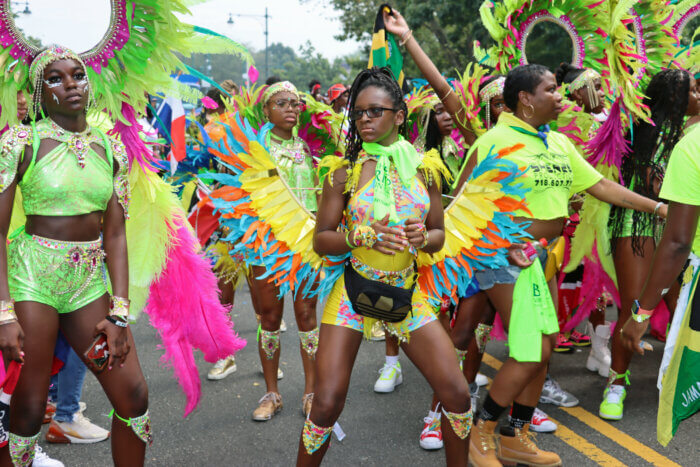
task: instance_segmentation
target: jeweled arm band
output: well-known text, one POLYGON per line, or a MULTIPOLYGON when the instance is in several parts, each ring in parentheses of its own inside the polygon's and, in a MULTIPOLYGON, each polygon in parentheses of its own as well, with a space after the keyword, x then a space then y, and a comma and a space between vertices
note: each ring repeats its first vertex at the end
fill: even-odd
POLYGON ((130 306, 130 300, 126 298, 116 296, 112 296, 111 299, 109 315, 114 317, 118 317, 124 319, 124 320, 128 319, 130 306))
POLYGON ((17 321, 17 319, 14 307, 14 300, 0 300, 0 325, 7 324, 11 322, 17 321))

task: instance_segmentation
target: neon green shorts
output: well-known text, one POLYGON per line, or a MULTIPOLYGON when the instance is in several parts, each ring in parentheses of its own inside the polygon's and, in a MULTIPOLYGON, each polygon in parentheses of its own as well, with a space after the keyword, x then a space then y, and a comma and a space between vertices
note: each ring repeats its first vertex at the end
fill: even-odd
POLYGON ((16 302, 29 301, 41 303, 55 308, 58 313, 70 313, 96 300, 107 292, 104 270, 104 260, 105 254, 101 246, 101 240, 85 242, 71 242, 52 240, 23 232, 8 245, 8 279, 10 295, 16 302))

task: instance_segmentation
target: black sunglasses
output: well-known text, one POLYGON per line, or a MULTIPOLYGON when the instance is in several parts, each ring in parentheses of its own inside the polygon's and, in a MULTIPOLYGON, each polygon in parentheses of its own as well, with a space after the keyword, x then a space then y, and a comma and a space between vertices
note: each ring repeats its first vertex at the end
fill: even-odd
POLYGON ((390 111, 394 112, 399 109, 390 108, 374 107, 368 109, 362 110, 354 109, 350 111, 348 115, 351 120, 356 121, 362 118, 363 114, 366 114, 370 119, 381 117, 385 111, 390 111))

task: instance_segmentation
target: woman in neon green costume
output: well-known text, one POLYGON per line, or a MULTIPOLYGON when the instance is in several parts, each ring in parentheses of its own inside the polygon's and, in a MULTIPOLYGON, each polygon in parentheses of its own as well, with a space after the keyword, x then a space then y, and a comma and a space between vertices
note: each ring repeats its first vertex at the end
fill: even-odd
POLYGON ((2 236, 0 247, 0 347, 6 357, 24 364, 11 403, 9 447, 10 458, 0 459, 0 465, 30 466, 45 409, 54 344, 59 328, 80 356, 92 345, 95 334, 106 335, 109 354, 107 369, 94 372, 114 408, 111 433, 114 463, 124 465, 143 465, 146 443, 151 441, 147 386, 134 347, 134 341, 126 319, 129 310, 128 289, 128 269, 125 222, 129 200, 128 161, 123 145, 86 123, 86 111, 92 98, 84 62, 74 53, 60 46, 52 46, 36 56, 29 68, 32 115, 45 117, 30 126, 13 126, 2 138, 0 160, 0 225, 2 236), (23 228, 13 234, 9 246, 5 243, 15 200, 19 201, 20 189, 26 222, 23 228), (113 295, 109 294, 102 274, 106 263, 113 295))
MULTIPOLYGON (((262 97, 262 103, 265 119, 275 126, 266 134, 266 144, 278 170, 294 195, 308 212, 317 212, 316 188, 317 184, 310 151, 304 140, 294 134, 294 129, 298 124, 301 107, 300 96, 293 84, 286 80, 272 85, 266 89, 262 97)), ((282 409, 282 400, 278 388, 278 373, 280 353, 280 329, 284 303, 279 297, 279 288, 267 279, 259 279, 268 271, 263 264, 257 264, 252 256, 249 260, 251 273, 250 287, 254 308, 260 316, 260 357, 266 384, 266 392, 253 414, 253 419, 257 421, 269 420, 282 409)), ((305 377, 305 387, 302 399, 302 410, 305 415, 309 413, 313 399, 314 363, 318 340, 318 329, 316 321, 316 298, 308 298, 299 293, 294 300, 294 309, 299 331, 301 354, 305 377)))

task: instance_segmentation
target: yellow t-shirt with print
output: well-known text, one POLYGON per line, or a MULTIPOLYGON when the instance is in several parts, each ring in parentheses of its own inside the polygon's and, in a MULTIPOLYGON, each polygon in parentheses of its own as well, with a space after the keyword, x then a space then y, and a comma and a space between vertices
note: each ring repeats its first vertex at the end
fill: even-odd
MULTIPOLYGON (((700 124, 694 124, 688 132, 675 146, 670 157, 659 196, 669 201, 696 206, 700 206, 700 124)), ((700 224, 699 222, 694 239, 692 250, 696 255, 700 255, 700 224)))
POLYGON ((477 139, 471 148, 467 158, 471 157, 474 151, 478 150, 478 162, 484 160, 490 152, 496 152, 520 143, 524 146, 503 157, 514 162, 522 169, 526 169, 525 174, 517 179, 515 183, 521 183, 528 191, 524 197, 532 216, 523 211, 516 212, 518 216, 544 220, 556 219, 568 216, 568 202, 572 195, 588 189, 602 179, 602 175, 584 159, 566 136, 555 131, 548 132, 547 137, 548 148, 539 136, 521 133, 513 127, 517 127, 536 134, 537 130, 510 113, 503 112, 500 116, 498 122, 493 128, 477 139))

